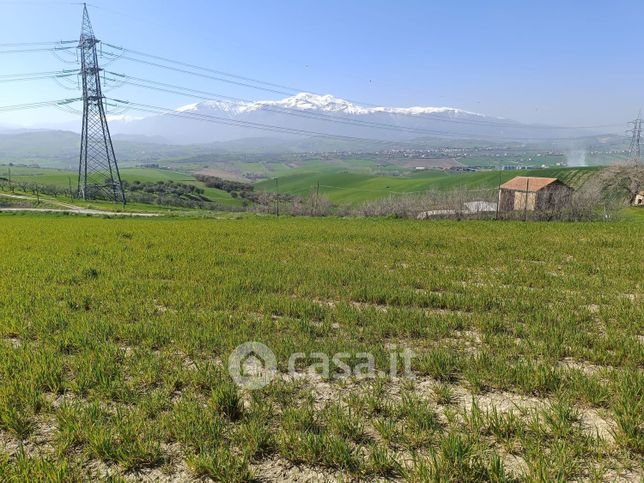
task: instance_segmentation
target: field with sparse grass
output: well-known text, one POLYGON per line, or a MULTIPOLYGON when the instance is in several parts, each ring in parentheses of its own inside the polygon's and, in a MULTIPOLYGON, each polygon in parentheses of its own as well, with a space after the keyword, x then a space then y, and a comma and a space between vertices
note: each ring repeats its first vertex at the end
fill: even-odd
POLYGON ((644 450, 644 289, 643 217, 612 223, 420 222, 405 220, 247 217, 226 220, 164 219, 141 220, 0 214, 0 481, 77 481, 93 479, 260 481, 380 480, 433 481, 641 481, 644 450), (329 377, 304 371, 317 360, 312 353, 350 353, 347 365, 356 370, 360 353, 371 353, 378 368, 389 368, 391 351, 413 350, 412 377, 336 378, 341 367, 332 365, 329 377), (270 385, 253 391, 236 387, 228 372, 228 357, 235 347, 246 341, 264 342, 276 355, 279 373, 270 385), (287 375, 289 355, 301 352, 296 375, 287 375))

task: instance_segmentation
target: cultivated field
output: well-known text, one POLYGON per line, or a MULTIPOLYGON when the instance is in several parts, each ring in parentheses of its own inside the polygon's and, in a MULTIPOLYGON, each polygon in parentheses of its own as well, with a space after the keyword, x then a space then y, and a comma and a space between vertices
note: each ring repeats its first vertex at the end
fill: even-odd
POLYGON ((644 449, 643 417, 644 269, 644 224, 637 220, 614 223, 426 222, 374 219, 362 220, 254 217, 215 220, 161 219, 138 220, 0 215, 0 480, 43 479, 65 481, 107 477, 182 481, 203 478, 225 481, 338 480, 493 481, 620 480, 641 481, 644 449), (228 374, 228 357, 237 345, 249 341, 263 342, 275 353, 280 372, 270 385, 254 391, 237 388, 228 374), (303 372, 319 359, 311 353, 350 353, 346 363, 356 369, 363 353, 372 353, 377 369, 389 370, 391 352, 415 351, 411 366, 414 377, 336 378, 342 367, 332 365, 329 377, 303 372), (290 354, 305 353, 298 361, 296 375, 287 375, 290 354))
POLYGON ((411 174, 407 176, 386 176, 352 173, 339 169, 331 169, 310 171, 305 168, 296 169, 286 173, 278 179, 278 186, 273 179, 257 183, 257 190, 276 191, 302 196, 316 191, 318 181, 320 185, 320 193, 337 203, 358 203, 366 201, 385 198, 391 195, 421 193, 428 191, 453 190, 476 190, 485 189, 496 190, 499 185, 519 175, 524 176, 556 177, 576 188, 582 185, 585 181, 598 172, 598 168, 586 167, 582 168, 554 168, 520 171, 492 171, 457 173, 432 170, 411 174))

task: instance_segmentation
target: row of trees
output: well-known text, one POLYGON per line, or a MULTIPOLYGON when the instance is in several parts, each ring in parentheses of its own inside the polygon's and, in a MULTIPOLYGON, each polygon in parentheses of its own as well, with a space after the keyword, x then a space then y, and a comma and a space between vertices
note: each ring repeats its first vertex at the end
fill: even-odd
POLYGON ((160 194, 158 195, 170 194, 178 196, 198 196, 203 197, 204 190, 194 185, 175 182, 170 180, 168 181, 146 182, 134 181, 130 183, 126 181, 122 182, 124 189, 130 192, 142 192, 150 194, 160 194))
POLYGON ((5 178, 0 180, 0 191, 14 193, 17 191, 24 193, 30 193, 34 195, 45 195, 57 197, 60 196, 68 196, 70 191, 55 186, 39 184, 35 183, 23 182, 18 183, 9 181, 9 180, 5 178))
MULTIPOLYGON (((169 181, 147 182, 135 181, 130 183, 124 181, 123 186, 128 202, 132 202, 192 209, 202 209, 215 211, 238 210, 242 208, 224 206, 209 199, 205 194, 204 189, 191 184, 169 181)), ((75 192, 52 185, 23 182, 11 182, 7 179, 0 179, 0 191, 13 194, 22 193, 30 194, 36 197, 43 195, 55 197, 63 197, 74 199, 75 192)))
POLYGON ((207 187, 219 189, 230 193, 235 192, 239 193, 242 192, 249 192, 254 190, 254 186, 249 183, 225 179, 218 177, 197 174, 194 178, 204 183, 207 187))

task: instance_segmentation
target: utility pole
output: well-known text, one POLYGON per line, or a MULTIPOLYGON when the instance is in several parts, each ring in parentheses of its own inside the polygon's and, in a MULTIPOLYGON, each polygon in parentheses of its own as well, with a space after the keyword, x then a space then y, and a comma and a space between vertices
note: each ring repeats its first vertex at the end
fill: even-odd
POLYGON ((90 199, 99 198, 125 204, 126 200, 109 130, 105 112, 104 99, 102 92, 100 75, 102 70, 98 62, 97 46, 99 42, 95 37, 88 13, 86 4, 84 4, 81 34, 78 46, 80 53, 83 101, 83 115, 77 193, 77 197, 81 199, 90 199))
POLYGON ((279 195, 279 185, 278 178, 275 178, 276 188, 276 215, 278 218, 280 214, 279 207, 279 200, 280 202, 279 195))
POLYGON ((631 142, 630 142, 628 158, 636 164, 641 163, 641 131, 642 127, 641 110, 637 118, 633 121, 628 123, 634 127, 626 133, 631 134, 631 142))
POLYGON ((527 221, 528 217, 527 208, 528 210, 528 205, 529 185, 529 177, 526 177, 526 188, 524 204, 524 221, 528 222, 527 221))
POLYGON ((320 187, 320 183, 319 180, 317 181, 316 192, 315 206, 316 214, 319 206, 320 187))
POLYGON ((501 200, 501 190, 500 192, 501 186, 501 171, 499 171, 499 178, 496 199, 497 197, 495 221, 496 220, 498 220, 499 216, 499 212, 501 200))

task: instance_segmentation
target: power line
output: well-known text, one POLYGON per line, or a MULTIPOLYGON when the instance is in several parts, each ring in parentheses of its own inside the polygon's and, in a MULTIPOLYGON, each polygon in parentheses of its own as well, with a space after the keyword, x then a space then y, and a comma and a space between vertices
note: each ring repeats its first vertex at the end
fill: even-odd
MULTIPOLYGON (((398 131, 407 133, 452 136, 458 134, 441 131, 418 128, 413 128, 357 119, 345 118, 323 113, 315 112, 304 112, 298 110, 263 104, 262 109, 266 111, 309 119, 319 120, 341 124, 345 124, 363 127, 371 127, 380 129, 398 131)), ((206 91, 197 90, 169 84, 157 82, 122 74, 107 71, 108 74, 126 79, 123 83, 134 86, 169 93, 182 95, 206 101, 215 98, 224 99, 227 104, 232 105, 229 101, 252 103, 255 101, 220 94, 206 91)), ((109 80, 116 81, 116 79, 107 79, 109 80)), ((465 136, 465 133, 460 136, 465 136)))
MULTIPOLYGON (((102 45, 121 52, 120 56, 110 52, 103 53, 103 55, 112 56, 113 60, 120 58, 126 60, 197 76, 205 77, 214 80, 283 95, 293 95, 294 92, 306 90, 231 73, 168 58, 103 42, 102 45), (126 52, 138 56, 172 64, 194 70, 198 70, 230 78, 226 79, 221 77, 208 76, 187 70, 131 57, 122 54, 126 52)), ((573 126, 550 126, 536 125, 530 126, 514 123, 486 120, 438 118, 415 114, 415 117, 427 119, 433 122, 478 125, 493 127, 504 127, 514 129, 542 129, 553 130, 576 129, 597 129, 613 127, 617 125, 573 126)), ((59 41, 5 44, 0 44, 0 47, 18 47, 23 46, 30 47, 46 45, 60 45, 77 42, 73 40, 62 40, 59 41)), ((15 53, 49 51, 65 51, 75 47, 36 48, 2 51, 0 53, 15 53)), ((453 135, 449 133, 397 126, 393 128, 400 131, 417 132, 423 132, 434 135, 453 135)), ((359 120, 350 120, 346 123, 343 119, 344 124, 367 123, 374 127, 385 128, 386 124, 359 120)), ((369 103, 348 100, 366 106, 379 107, 369 103)), ((59 2, 72 5, 82 5, 74 2, 59 2)), ((509 136, 498 139, 521 139, 509 136)), ((111 11, 102 7, 91 5, 89 6, 111 11)), ((111 10, 120 15, 125 14, 111 10)), ((314 113, 305 113, 309 116, 314 113)))
MULTIPOLYGON (((195 120, 215 121, 220 124, 226 124, 234 126, 285 133, 341 139, 394 146, 407 146, 411 149, 420 149, 424 140, 389 141, 353 136, 331 134, 318 131, 278 126, 269 124, 246 121, 203 114, 186 111, 179 111, 167 108, 142 104, 111 98, 110 100, 120 103, 130 109, 157 114, 171 115, 177 117, 191 116, 195 120)), ((488 135, 478 135, 482 139, 492 139, 498 142, 503 141, 509 142, 514 141, 569 141, 574 138, 567 137, 557 138, 538 138, 496 137, 488 135)), ((456 139, 477 139, 477 135, 445 132, 436 132, 433 136, 456 139)))
MULTIPOLYGON (((291 95, 294 88, 234 74, 117 46, 107 43, 103 43, 106 47, 120 51, 119 55, 109 51, 102 54, 116 60, 120 58, 127 60, 209 79, 285 95, 291 95), (122 54, 126 52, 141 57, 146 57, 159 62, 144 60, 122 54), (178 67, 166 65, 160 62, 171 63, 178 67)), ((303 112, 298 110, 273 106, 263 106, 270 111, 310 119, 314 119, 341 124, 376 128, 402 132, 444 137, 471 138, 481 137, 502 140, 553 140, 558 139, 567 140, 572 138, 521 138, 510 136, 500 136, 451 132, 401 126, 359 119, 340 118, 336 116, 318 112, 303 112)), ((110 72, 111 75, 125 78, 127 85, 193 97, 204 100, 200 94, 233 100, 237 102, 254 102, 251 101, 143 79, 110 72)), ((337 139, 364 140, 373 143, 379 140, 350 136, 336 135, 310 130, 286 128, 272 125, 208 116, 210 120, 231 125, 288 133, 330 137, 337 139)), ((610 126, 584 126, 572 127, 528 126, 512 123, 503 123, 492 121, 455 119, 415 116, 428 119, 434 122, 447 122, 492 127, 543 129, 589 129, 610 126)), ((13 48, 0 53, 14 53, 48 51, 56 52, 61 51, 65 52, 76 47, 62 45, 77 41, 60 41, 5 44, 0 45, 13 48), (41 46, 55 45, 47 48, 41 46), (19 50, 15 47, 26 47, 19 50)), ((8 82, 43 79, 57 79, 71 76, 76 74, 63 71, 63 73, 44 73, 0 76, 0 82, 8 82)), ((176 115, 176 111, 171 111, 167 109, 130 103, 127 107, 144 106, 176 115)), ((194 113, 181 113, 183 117, 190 115, 194 118, 201 115, 194 113)), ((381 143, 399 145, 400 142, 379 141, 381 143)))
POLYGON ((77 75, 77 72, 69 73, 53 72, 45 73, 40 73, 17 75, 6 75, 0 76, 0 83, 9 82, 38 80, 49 79, 53 79, 64 78, 73 76, 77 75))
POLYGON ((12 1, 8 0, 0 0, 0 5, 18 5, 23 6, 25 5, 40 6, 38 7, 55 5, 62 6, 62 5, 69 6, 74 6, 83 5, 83 3, 73 2, 56 1, 50 0, 44 1, 22 0, 16 0, 12 1))
MULTIPOLYGON (((293 109, 267 105, 263 105, 262 110, 298 117, 360 127, 368 127, 399 132, 428 135, 439 137, 460 139, 467 138, 472 139, 480 136, 498 141, 519 140, 525 141, 552 140, 566 140, 573 139, 568 137, 556 138, 521 137, 502 136, 489 134, 484 135, 468 133, 462 133, 407 127, 349 118, 343 118, 323 113, 313 112, 305 112, 293 109)), ((213 97, 240 102, 253 103, 253 101, 229 96, 172 85, 107 71, 108 74, 126 79, 122 83, 133 86, 163 92, 177 94, 204 100, 212 100, 213 97), (135 80, 140 82, 132 82, 135 80)), ((105 78, 110 81, 119 82, 115 79, 105 78)))
MULTIPOLYGON (((161 56, 150 54, 135 50, 129 49, 104 42, 103 45, 124 52, 129 52, 136 55, 150 58, 165 62, 171 63, 196 70, 200 70, 237 79, 240 80, 268 86, 272 88, 283 89, 286 91, 298 91, 298 89, 280 84, 272 83, 244 76, 229 73, 222 71, 200 66, 193 64, 166 58, 161 56)), ((283 92, 290 96, 290 93, 283 92)))
POLYGON ((79 72, 78 70, 64 70, 62 71, 53 71, 30 73, 8 74, 4 74, 0 75, 0 79, 9 78, 17 78, 24 77, 26 78, 34 76, 55 75, 71 75, 75 74, 79 72))
MULTIPOLYGON (((419 149, 423 141, 386 141, 377 139, 354 136, 340 135, 332 134, 318 131, 278 126, 267 124, 221 117, 185 111, 178 111, 164 107, 142 104, 113 98, 109 98, 109 100, 133 110, 182 118, 233 126, 280 133, 318 137, 380 145, 397 147, 406 146, 419 149)), ((561 138, 564 140, 570 140, 570 138, 561 138)))
POLYGON ((44 101, 32 103, 14 105, 6 106, 0 106, 0 112, 5 112, 39 108, 46 107, 60 106, 70 104, 82 100, 81 98, 73 98, 69 99, 65 99, 52 101, 44 101))
MULTIPOLYGON (((129 50, 130 52, 145 56, 154 57, 160 60, 163 59, 168 62, 186 65, 191 65, 197 68, 207 70, 242 80, 248 80, 260 84, 296 92, 316 92, 306 89, 296 88, 274 83, 264 81, 245 76, 241 76, 221 71, 217 71, 203 67, 157 56, 133 50, 129 50)), ((151 22, 148 17, 143 18, 134 16, 128 13, 110 8, 90 4, 90 6, 134 21, 138 23, 142 23, 150 25, 163 29, 164 32, 174 27, 174 26, 168 23, 164 25, 151 22)), ((611 124, 609 125, 583 126, 558 126, 557 129, 597 129, 618 127, 620 124, 611 124)), ((370 103, 346 99, 349 101, 366 106, 380 107, 370 103)), ((214 36, 206 35, 202 32, 195 32, 203 38, 218 40, 214 36)), ((105 44, 111 47, 124 51, 129 49, 109 44, 105 44)), ((445 120, 445 122, 458 121, 456 120, 445 120)), ((541 128, 538 126, 529 126, 535 128, 541 128)), ((505 127, 514 127, 510 124, 505 127)), ((501 124, 496 125, 501 126, 501 124)))
POLYGON ((77 44, 78 40, 61 40, 59 41, 47 41, 39 42, 17 43, 0 43, 0 48, 28 47, 43 46, 61 44, 77 44))
MULTIPOLYGON (((477 137, 476 135, 424 129, 407 128, 400 126, 395 126, 355 119, 343 119, 321 113, 306 113, 289 109, 270 109, 280 113, 350 125, 376 127, 376 128, 393 130, 410 133, 424 134, 449 138, 477 137)), ((333 135, 326 133, 296 129, 294 130, 278 126, 240 121, 222 118, 218 118, 219 122, 226 121, 231 125, 242 126, 253 128, 269 129, 275 132, 282 132, 320 136, 328 136, 337 139, 365 140, 371 143, 376 142, 377 140, 352 136, 333 135)), ((143 82, 169 87, 159 87, 149 86, 126 80, 129 84, 141 87, 195 97, 204 98, 191 93, 181 92, 174 89, 190 92, 211 95, 212 93, 161 83, 110 72, 111 75, 116 75, 128 79, 139 80, 143 82)), ((0 78, 0 82, 9 81, 45 79, 55 79, 73 76, 76 71, 64 71, 53 74, 46 73, 26 74, 21 77, 17 75, 9 75, 0 78)), ((498 140, 537 140, 538 138, 499 137, 497 136, 485 135, 486 138, 494 138, 498 140)), ((400 145, 400 142, 384 142, 390 145, 400 145)), ((166 113, 171 110, 164 110, 166 113)), ((237 100, 241 99, 231 98, 237 100)))
POLYGON ((48 47, 50 48, 43 47, 37 48, 39 47, 19 49, 5 50, 0 50, 0 54, 14 54, 23 53, 46 52, 52 52, 63 51, 77 48, 73 46, 66 47, 62 47, 59 46, 55 47, 48 47))
MULTIPOLYGON (((244 87, 261 90, 275 94, 290 96, 294 94, 295 88, 238 75, 167 58, 121 47, 105 42, 101 43, 108 48, 119 50, 119 54, 107 51, 101 51, 104 56, 111 57, 112 61, 120 59, 208 79, 244 87), (162 62, 171 63, 182 67, 174 67, 151 61, 136 58, 123 54, 127 52, 135 55, 147 57, 162 62), (192 71, 188 69, 217 74, 217 76, 192 71), (247 83, 252 82, 260 85, 260 86, 247 83), (227 79, 220 76, 232 77, 227 79), (269 87, 260 87, 262 84, 269 87)), ((607 128, 617 126, 617 124, 588 126, 559 126, 525 125, 518 123, 485 120, 440 118, 432 117, 415 113, 414 117, 424 119, 438 123, 450 123, 512 129, 578 130, 607 128)), ((507 136, 499 139, 516 139, 518 138, 507 136)), ((434 136, 439 132, 428 132, 434 136)), ((408 128, 419 132, 421 129, 408 128)), ((253 102, 246 100, 241 100, 245 102, 253 102)), ((405 129, 403 126, 397 129, 405 129)), ((374 107, 380 106, 370 105, 374 107)), ((359 122, 372 122, 364 121, 359 122)))
MULTIPOLYGON (((246 83, 223 78, 201 73, 189 71, 189 70, 181 68, 168 66, 155 62, 148 61, 131 57, 122 54, 119 58, 125 60, 173 71, 222 82, 234 85, 258 89, 276 94, 291 96, 294 93, 273 89, 263 88, 246 83)), ((103 52, 103 55, 109 56, 114 54, 103 52)))
MULTIPOLYGON (((187 74, 210 79, 235 85, 264 91, 276 94, 291 96, 298 92, 310 92, 316 95, 323 95, 306 89, 299 89, 226 72, 171 59, 160 56, 129 49, 104 42, 104 46, 120 51, 122 59, 187 74), (231 78, 226 79, 191 71, 184 68, 170 66, 125 55, 125 52, 162 62, 174 64, 178 66, 231 78), (251 82, 258 85, 248 84, 251 82)), ((456 119, 428 117, 422 114, 415 114, 414 117, 427 119, 436 122, 444 122, 460 124, 485 125, 492 127, 503 127, 521 129, 545 129, 552 130, 597 129, 615 127, 619 124, 596 125, 590 126, 558 126, 526 125, 509 122, 471 119, 456 119)), ((368 103, 346 99, 350 102, 375 108, 380 106, 368 103)), ((116 56, 109 51, 102 54, 109 56, 116 56)))
POLYGON ((351 141, 358 141, 367 143, 398 146, 404 144, 412 144, 417 147, 419 143, 412 143, 396 142, 342 135, 336 135, 317 131, 294 128, 289 128, 254 122, 221 117, 184 111, 178 111, 161 107, 137 103, 111 98, 109 100, 128 107, 133 110, 158 114, 162 114, 182 118, 233 126, 280 133, 287 134, 311 136, 351 141))

